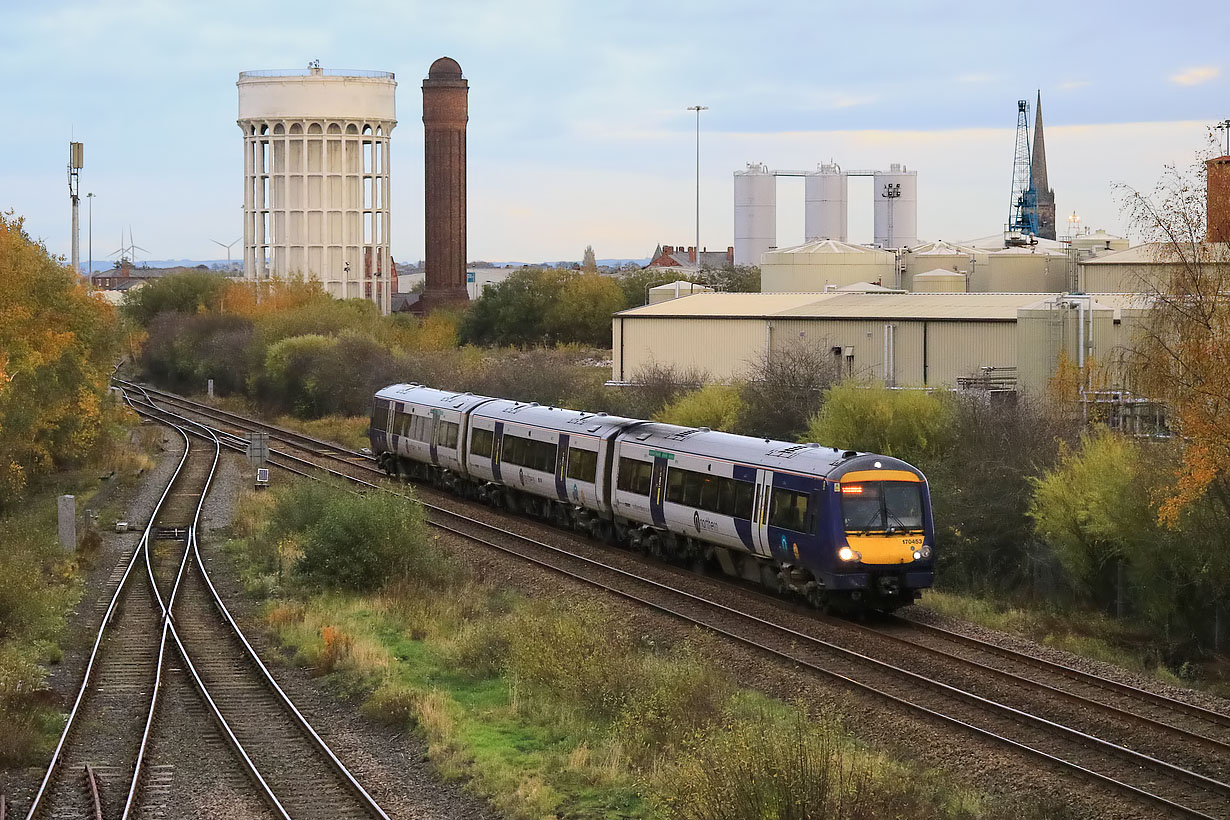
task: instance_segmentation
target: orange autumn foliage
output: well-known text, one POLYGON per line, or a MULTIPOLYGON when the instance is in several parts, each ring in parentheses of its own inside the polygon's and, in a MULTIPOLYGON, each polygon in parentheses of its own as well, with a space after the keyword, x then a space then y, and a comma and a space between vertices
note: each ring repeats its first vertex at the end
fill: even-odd
POLYGON ((1185 173, 1170 167, 1154 192, 1149 197, 1132 190, 1125 201, 1134 225, 1152 244, 1157 262, 1165 265, 1170 276, 1149 294, 1150 316, 1135 346, 1135 375, 1140 393, 1168 403, 1171 426, 1183 439, 1183 459, 1172 484, 1159 499, 1159 519, 1170 525, 1176 524, 1183 510, 1210 491, 1230 510, 1230 399, 1230 247, 1225 243, 1207 243, 1204 163, 1185 173))
POLYGON ((80 279, 24 231, 23 220, 12 213, 0 213, 0 382, 0 506, 19 499, 29 479, 52 468, 85 460, 101 440, 104 424, 104 394, 123 338, 113 307, 90 294, 80 279))

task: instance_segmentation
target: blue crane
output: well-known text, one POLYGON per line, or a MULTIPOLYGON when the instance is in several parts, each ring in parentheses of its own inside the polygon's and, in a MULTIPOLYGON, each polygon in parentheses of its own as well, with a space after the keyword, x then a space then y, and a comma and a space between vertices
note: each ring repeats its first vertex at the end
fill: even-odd
POLYGON ((1028 122, 1029 104, 1027 100, 1019 100, 1015 151, 1008 223, 1008 231, 1030 236, 1036 236, 1038 232, 1038 218, 1036 206, 1037 194, 1031 179, 1031 147, 1028 122))

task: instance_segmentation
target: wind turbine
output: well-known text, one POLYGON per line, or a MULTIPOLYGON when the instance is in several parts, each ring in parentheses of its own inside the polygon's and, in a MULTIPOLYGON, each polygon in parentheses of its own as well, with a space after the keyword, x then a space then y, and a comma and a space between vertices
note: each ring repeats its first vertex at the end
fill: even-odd
POLYGON ((242 240, 243 237, 239 237, 230 244, 225 244, 217 240, 210 239, 210 241, 222 247, 226 248, 227 252, 227 263, 228 271, 231 267, 231 249, 233 245, 242 240))
POLYGON ((131 258, 134 263, 136 262, 135 251, 140 250, 149 254, 148 250, 140 246, 136 246, 133 237, 131 226, 129 228, 129 250, 131 253, 131 258))

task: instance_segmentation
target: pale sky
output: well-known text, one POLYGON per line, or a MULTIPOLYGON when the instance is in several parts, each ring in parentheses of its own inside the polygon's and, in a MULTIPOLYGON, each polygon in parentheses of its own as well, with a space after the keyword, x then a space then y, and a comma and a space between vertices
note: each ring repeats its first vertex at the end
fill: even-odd
MULTIPOLYGON (((919 172, 919 238, 960 240, 999 232, 1007 218, 1017 99, 1042 91, 1049 174, 1062 230, 1074 209, 1088 227, 1124 230, 1111 183, 1151 188, 1168 161, 1187 166, 1205 146, 1209 126, 1230 116, 1230 6, 1223 2, 1007 3, 969 2, 588 2, 566 0, 393 2, 99 0, 95 2, 0 0, 0 208, 26 216, 28 230, 56 253, 69 254, 70 218, 65 170, 69 140, 85 142, 80 259, 87 260, 85 192, 94 192, 94 260, 118 248, 120 229, 130 227, 150 258, 218 259, 226 253, 208 240, 230 241, 241 235, 242 138, 238 128, 236 78, 242 70, 301 68, 315 58, 326 68, 395 71, 399 124, 392 136, 392 241, 395 259, 414 262, 423 255, 421 82, 432 60, 445 54, 459 61, 469 82, 469 259, 537 261, 580 258, 587 243, 603 258, 647 256, 656 244, 690 244, 695 231, 695 119, 687 106, 701 103, 701 245, 721 249, 733 242, 732 172, 755 160, 776 168, 809 168, 831 159, 848 168, 885 168, 898 161, 919 172)), ((779 181, 779 246, 803 241, 802 182, 779 181)), ((871 241, 871 181, 851 180, 851 240, 871 241)))

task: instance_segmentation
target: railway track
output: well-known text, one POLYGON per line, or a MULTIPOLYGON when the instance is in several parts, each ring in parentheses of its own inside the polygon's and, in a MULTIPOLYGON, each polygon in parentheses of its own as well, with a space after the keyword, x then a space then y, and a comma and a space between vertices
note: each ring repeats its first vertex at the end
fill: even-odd
MULTIPOLYGON (((439 504, 427 504, 431 524, 686 620, 828 678, 999 744, 1127 795, 1168 815, 1188 817, 1230 817, 1230 734, 1230 717, 1166 696, 1142 690, 967 636, 900 619, 866 626, 820 618, 813 613, 796 619, 799 629, 781 625, 783 603, 775 598, 761 617, 725 605, 714 596, 693 594, 595 558, 592 542, 570 551, 485 522, 439 504), (880 641, 880 649, 871 651, 851 647, 851 636, 880 641)), ((270 452, 275 464, 303 474, 319 468, 371 487, 388 488, 366 455, 152 390, 153 396, 219 421, 238 447, 238 430, 263 430, 286 447, 270 452), (287 451, 291 448, 309 451, 308 458, 287 451)), ((452 508, 465 505, 450 497, 452 508)))
POLYGON ((112 580, 114 586, 77 699, 42 783, 26 818, 126 818, 174 812, 179 787, 174 765, 158 761, 159 747, 153 738, 173 736, 182 715, 165 713, 158 698, 166 679, 190 682, 244 774, 246 786, 256 789, 273 818, 388 818, 383 810, 360 785, 277 684, 227 610, 210 579, 197 544, 198 520, 222 450, 217 437, 193 421, 164 414, 160 421, 176 429, 185 442, 184 453, 135 549, 126 555, 112 580), (206 447, 192 447, 193 436, 206 441, 206 447))
POLYGON ((147 714, 154 696, 160 631, 159 612, 142 558, 153 533, 154 522, 188 461, 189 438, 184 434, 184 452, 136 546, 124 553, 106 584, 99 626, 77 695, 41 783, 27 811, 26 819, 119 816, 128 784, 131 780, 147 714))

